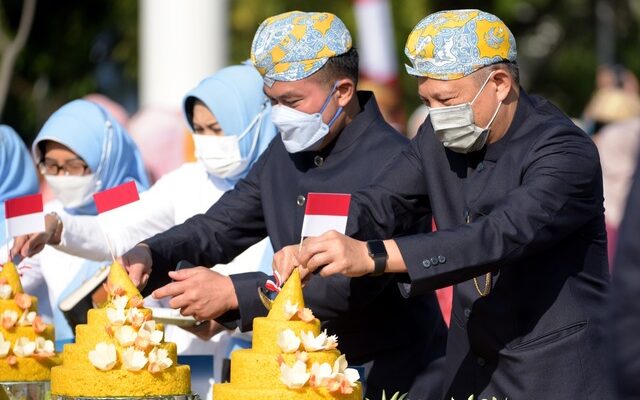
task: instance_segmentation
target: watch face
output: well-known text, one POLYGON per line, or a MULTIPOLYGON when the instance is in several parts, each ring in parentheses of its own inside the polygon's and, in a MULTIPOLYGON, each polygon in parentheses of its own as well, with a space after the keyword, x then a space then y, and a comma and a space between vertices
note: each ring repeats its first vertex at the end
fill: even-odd
POLYGON ((370 255, 375 258, 376 257, 386 257, 387 253, 386 248, 382 240, 374 240, 372 241, 368 241, 367 244, 370 255))

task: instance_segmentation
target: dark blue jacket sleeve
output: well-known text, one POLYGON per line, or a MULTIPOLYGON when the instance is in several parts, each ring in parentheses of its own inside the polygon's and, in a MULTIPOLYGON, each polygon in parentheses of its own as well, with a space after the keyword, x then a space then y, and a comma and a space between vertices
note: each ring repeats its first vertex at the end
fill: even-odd
POLYGON ((613 271, 613 283, 610 312, 611 317, 614 370, 614 374, 621 399, 640 399, 640 386, 637 381, 640 376, 640 342, 636 336, 640 329, 640 274, 640 243, 637 236, 640 230, 640 169, 637 168, 627 203, 625 214, 619 231, 618 242, 613 271))

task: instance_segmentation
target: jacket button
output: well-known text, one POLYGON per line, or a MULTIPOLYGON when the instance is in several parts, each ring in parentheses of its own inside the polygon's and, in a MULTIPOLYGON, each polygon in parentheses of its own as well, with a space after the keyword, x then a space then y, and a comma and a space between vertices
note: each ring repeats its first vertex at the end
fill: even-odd
POLYGON ((464 311, 464 313, 465 317, 469 318, 471 314, 471 310, 469 308, 465 308, 464 311))
POLYGON ((480 367, 484 367, 486 364, 486 362, 484 358, 480 357, 478 357, 476 361, 477 361, 477 363, 480 367))
POLYGON ((318 167, 322 166, 324 162, 324 158, 318 155, 314 157, 314 164, 318 167))
POLYGON ((443 264, 444 263, 446 262, 446 257, 441 255, 437 257, 439 258, 438 259, 439 263, 443 264))
POLYGON ((429 268, 431 266, 431 262, 427 259, 426 259, 422 261, 422 263, 425 268, 429 268))
POLYGON ((305 196, 301 195, 299 195, 298 197, 297 195, 296 203, 298 206, 302 206, 304 205, 306 200, 305 196))
POLYGON ((437 257, 433 256, 435 257, 431 257, 430 260, 431 264, 434 266, 438 265, 439 261, 437 257))

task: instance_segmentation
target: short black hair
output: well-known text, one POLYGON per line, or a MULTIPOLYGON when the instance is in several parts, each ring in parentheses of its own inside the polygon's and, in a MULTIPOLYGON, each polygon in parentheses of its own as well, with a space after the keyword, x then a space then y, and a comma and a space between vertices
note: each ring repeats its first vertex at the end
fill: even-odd
POLYGON ((480 83, 483 83, 489 75, 492 72, 498 69, 506 69, 511 76, 515 84, 518 86, 520 85, 519 67, 516 62, 512 62, 506 60, 501 62, 495 63, 482 68, 477 71, 483 71, 483 73, 475 75, 480 83))
POLYGON ((357 87, 359 72, 359 56, 355 47, 352 47, 349 51, 340 55, 329 58, 328 60, 322 68, 318 70, 317 75, 324 83, 333 84, 338 79, 347 78, 352 80, 357 87))

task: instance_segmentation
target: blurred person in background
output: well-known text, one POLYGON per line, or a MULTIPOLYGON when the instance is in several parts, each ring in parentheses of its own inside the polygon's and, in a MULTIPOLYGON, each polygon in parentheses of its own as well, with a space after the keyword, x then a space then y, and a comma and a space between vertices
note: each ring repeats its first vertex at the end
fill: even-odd
MULTIPOLYGON (((7 236, 7 232, 4 201, 14 198, 37 193, 39 188, 35 165, 31 156, 25 145, 14 129, 6 125, 0 125, 0 265, 9 261, 9 250, 12 243, 12 238, 7 236)), ((34 285, 28 293, 39 298, 39 313, 47 323, 53 322, 53 316, 47 293, 47 287, 43 281, 39 285, 34 285)))
POLYGON ((155 183, 160 178, 185 163, 185 136, 189 134, 184 119, 180 113, 168 108, 148 107, 137 112, 129 120, 128 129, 139 149, 142 155, 145 167, 148 172, 151 183, 155 183))
MULTIPOLYGON (((58 243, 62 228, 59 217, 62 213, 78 216, 96 215, 97 211, 93 201, 92 194, 133 180, 141 191, 148 187, 147 175, 137 148, 124 128, 100 106, 87 100, 75 100, 65 105, 52 114, 41 129, 32 146, 32 153, 46 181, 55 195, 55 199, 45 204, 45 224, 55 238, 52 242, 58 243)), ((41 250, 37 256, 24 259, 20 264, 28 266, 23 275, 23 284, 26 292, 43 281, 47 284, 49 299, 53 307, 53 318, 56 329, 56 347, 73 339, 75 333, 57 305, 71 285, 92 274, 105 264, 110 264, 110 256, 106 254, 95 257, 79 257, 68 254, 44 243, 40 243, 36 248, 31 248, 29 253, 23 251, 22 256, 32 255, 41 250)), ((15 257, 24 237, 17 237, 11 254, 15 257)))
MULTIPOLYGON (((23 237, 14 247, 14 251, 29 255, 46 243, 70 254, 96 259, 110 258, 109 250, 103 238, 107 234, 116 256, 121 255, 140 241, 181 223, 193 216, 204 212, 239 181, 244 177, 277 133, 270 117, 271 105, 262 90, 262 78, 252 65, 237 65, 224 68, 204 80, 186 94, 183 100, 184 119, 192 131, 197 161, 185 164, 161 177, 148 191, 141 193, 140 200, 126 206, 126 212, 117 216, 108 216, 112 230, 103 230, 96 217, 81 217, 60 213, 61 226, 47 224, 47 232, 23 237)), ((222 361, 228 354, 227 344, 231 343, 243 347, 250 347, 250 336, 242 335, 230 337, 230 333, 214 321, 208 321, 191 330, 193 334, 173 325, 166 326, 165 339, 178 344, 178 355, 213 354, 216 365, 213 372, 218 382, 222 376, 222 361)), ((273 251, 269 242, 266 238, 249 248, 229 263, 217 265, 212 269, 223 274, 258 270, 270 271, 273 251)), ((145 306, 165 306, 147 297, 145 306)), ((160 161, 164 160, 164 153, 156 153, 155 158, 160 161)))

